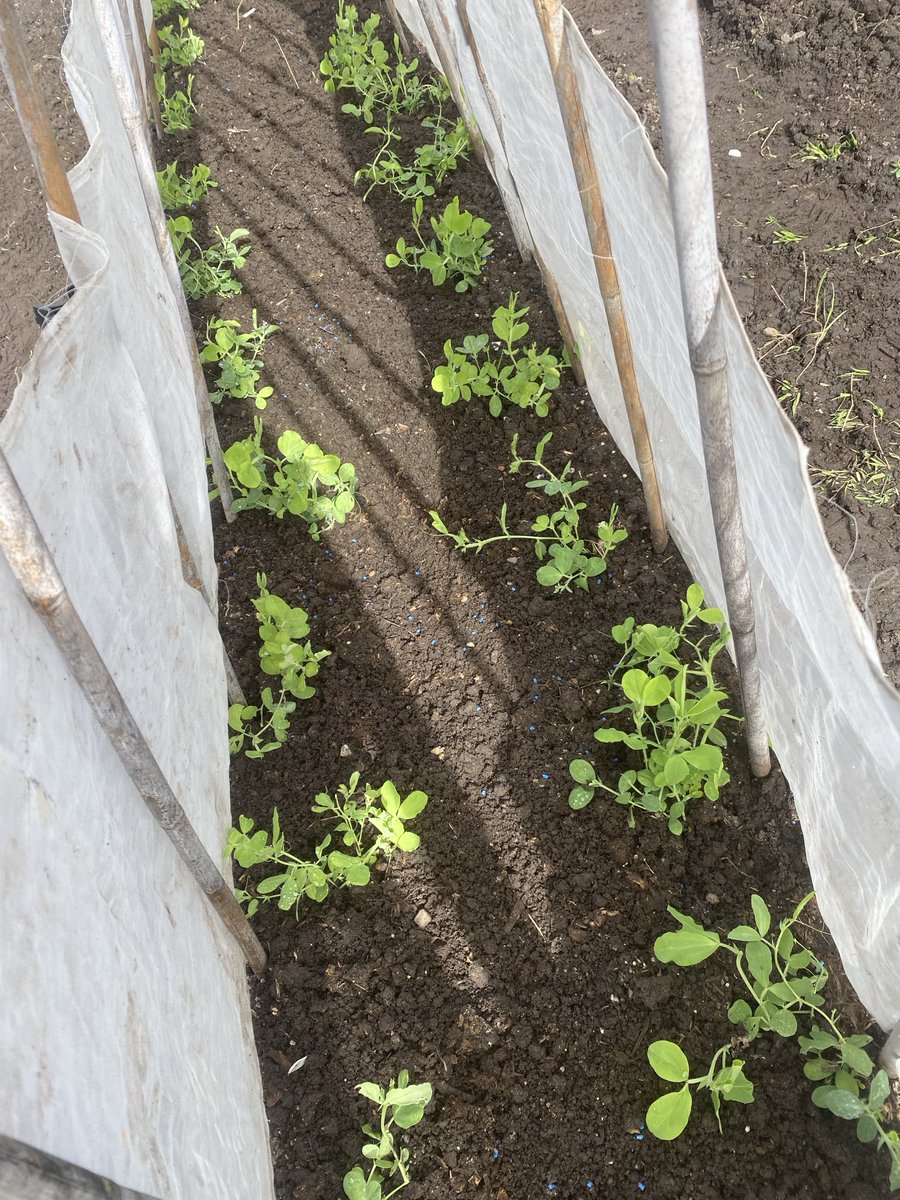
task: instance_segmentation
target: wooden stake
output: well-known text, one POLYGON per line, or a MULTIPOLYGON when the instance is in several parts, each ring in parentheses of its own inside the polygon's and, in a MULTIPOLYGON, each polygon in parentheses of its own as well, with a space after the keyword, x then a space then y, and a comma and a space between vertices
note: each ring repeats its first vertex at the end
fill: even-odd
POLYGON ((406 29, 399 16, 396 6, 395 0, 385 0, 385 5, 389 17, 399 38, 401 47, 406 58, 412 57, 411 47, 406 29))
POLYGON ((131 0, 134 17, 135 25, 139 33, 139 42, 143 64, 146 93, 157 139, 161 141, 163 133, 161 121, 161 112, 155 84, 155 68, 151 58, 149 39, 149 31, 145 30, 143 24, 143 16, 140 0, 131 0))
POLYGON ((153 1200, 147 1194, 121 1187, 109 1179, 6 1136, 0 1134, 0 1200, 153 1200))
POLYGON ((445 18, 441 7, 435 4, 435 0, 419 0, 422 15, 438 56, 440 68, 445 77, 453 99, 465 123, 474 155, 484 166, 488 152, 463 91, 456 62, 449 41, 440 27, 445 18))
POLYGON ((12 0, 0 0, 0 56, 4 75, 49 209, 81 225, 79 213, 58 148, 44 98, 38 86, 24 47, 24 43, 12 0))
POLYGON ((159 824, 239 946, 252 970, 261 974, 266 964, 265 953, 232 891, 212 861, 178 801, 73 604, 51 554, 4 455, 0 451, 0 547, 32 607, 44 623, 116 753, 155 820, 159 824))
POLYGON ((568 353, 576 381, 580 387, 584 387, 586 382, 577 347, 556 281, 545 265, 536 248, 533 254, 541 272, 542 278, 553 307, 559 329, 568 353))
POLYGON ((659 554, 667 546, 668 536, 650 440, 635 371, 631 341, 605 215, 598 171, 587 129, 568 38, 564 32, 563 11, 559 0, 532 0, 541 27, 553 75, 555 88, 580 195, 599 286, 603 301, 641 478, 653 546, 659 554))

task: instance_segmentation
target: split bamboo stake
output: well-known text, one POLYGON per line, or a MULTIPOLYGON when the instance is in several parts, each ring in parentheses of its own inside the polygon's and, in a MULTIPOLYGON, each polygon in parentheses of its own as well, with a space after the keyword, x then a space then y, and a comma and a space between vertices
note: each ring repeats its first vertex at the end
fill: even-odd
POLYGON ((395 0, 385 0, 385 4, 389 18, 392 23, 399 38, 401 47, 407 60, 412 57, 411 47, 406 29, 399 16, 395 0))
POLYGON ((122 107, 120 111, 139 178, 157 246, 176 304, 191 366, 198 411, 215 481, 227 521, 234 521, 230 480, 225 464, 178 268, 158 190, 155 167, 143 130, 145 121, 127 64, 110 0, 93 0, 94 13, 112 79, 122 107))
POLYGON ((228 884, 215 866, 180 805, 73 604, 46 543, 5 457, 0 451, 0 547, 29 602, 47 628, 102 729, 155 820, 160 825, 244 954, 246 961, 256 973, 264 971, 266 955, 228 884))
POLYGON ((745 712, 745 730, 753 775, 764 778, 771 768, 756 639, 754 611, 733 444, 727 377, 727 359, 722 326, 722 296, 700 39, 696 0, 650 0, 649 13, 668 172, 668 182, 688 346, 695 382, 711 508, 745 712))
POLYGON ((149 31, 143 26, 143 16, 140 0, 132 0, 132 8, 135 26, 138 32, 144 73, 146 96, 153 119, 155 132, 158 140, 162 139, 161 111, 155 84, 155 68, 151 58, 149 39, 149 31))
POLYGON ((658 554, 667 546, 668 536, 650 440, 636 376, 628 324, 622 301, 617 270, 611 246, 597 167, 587 129, 568 38, 564 31, 563 12, 560 0, 533 0, 545 43, 583 209, 599 287, 602 296, 641 479, 653 546, 658 554))
POLYGON ((107 1178, 4 1135, 0 1135, 0 1200, 153 1200, 147 1194, 120 1186, 107 1178))
POLYGON ((58 148, 44 97, 38 86, 24 47, 24 43, 12 0, 0 0, 0 55, 4 76, 48 206, 55 213, 81 224, 79 213, 58 148))

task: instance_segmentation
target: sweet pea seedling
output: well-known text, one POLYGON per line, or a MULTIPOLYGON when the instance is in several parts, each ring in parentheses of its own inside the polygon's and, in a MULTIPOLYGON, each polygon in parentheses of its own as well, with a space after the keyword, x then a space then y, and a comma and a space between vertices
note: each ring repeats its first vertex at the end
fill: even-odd
POLYGON ((232 273, 244 266, 250 250, 248 245, 242 244, 249 234, 247 229, 238 229, 225 236, 217 226, 215 231, 220 243, 204 249, 193 237, 193 222, 187 216, 169 217, 167 222, 185 292, 191 299, 200 299, 210 295, 225 296, 241 293, 242 285, 232 273))
POLYGON ((219 368, 215 390, 209 394, 215 404, 227 397, 238 399, 253 398, 256 409, 265 409, 269 398, 273 393, 273 387, 257 387, 264 364, 261 355, 267 341, 278 329, 277 325, 258 321, 256 309, 252 309, 252 329, 243 331, 239 321, 211 318, 207 325, 207 338, 200 351, 200 361, 204 363, 217 363, 219 368))
POLYGON ((396 253, 389 253, 385 260, 387 267, 393 269, 402 263, 411 268, 418 274, 420 270, 429 271, 434 286, 440 286, 447 281, 456 279, 455 292, 462 293, 468 291, 477 281, 494 246, 485 238, 491 227, 489 223, 467 211, 461 211, 458 197, 454 197, 446 206, 440 216, 429 218, 435 237, 426 243, 421 232, 424 204, 421 196, 414 201, 412 223, 419 246, 409 245, 403 237, 397 240, 396 253))
MULTIPOLYGON (((723 937, 673 908, 668 909, 680 927, 657 938, 653 949, 658 961, 692 967, 722 950, 733 955, 736 973, 751 1000, 736 999, 727 1011, 730 1022, 741 1026, 745 1040, 752 1043, 762 1032, 771 1032, 783 1038, 795 1037, 805 1059, 804 1074, 818 1085, 812 1093, 813 1103, 841 1118, 857 1121, 857 1135, 862 1142, 876 1142, 888 1151, 891 1162, 890 1187, 900 1187, 900 1132, 888 1127, 889 1118, 883 1110, 891 1092, 887 1072, 877 1069, 866 1049, 873 1039, 863 1034, 844 1035, 834 1013, 827 1013, 822 995, 829 975, 810 950, 797 941, 794 932, 814 894, 810 893, 801 900, 790 917, 781 920, 775 929, 769 909, 761 895, 751 896, 752 924, 738 924, 723 937), (806 1034, 800 1033, 800 1021, 811 1022, 806 1034)), ((664 1131, 675 1129, 684 1113, 684 1102, 665 1097, 654 1118, 664 1131)), ((660 1137, 677 1137, 687 1120, 674 1132, 657 1132, 647 1114, 648 1127, 660 1137)))
POLYGON ((730 1051, 728 1046, 721 1047, 715 1054, 705 1075, 690 1078, 690 1065, 687 1057, 678 1045, 670 1041, 661 1040, 651 1044, 647 1052, 648 1060, 655 1073, 664 1080, 682 1085, 679 1090, 667 1093, 653 1102, 646 1112, 646 1127, 659 1139, 668 1141, 677 1138, 686 1128, 692 1112, 693 1100, 691 1089, 708 1090, 721 1133, 721 1102, 726 1101, 748 1104, 754 1101, 753 1085, 743 1073, 743 1060, 735 1059, 729 1063, 730 1051))
POLYGON ((603 726, 593 734, 599 743, 619 745, 637 753, 640 766, 622 771, 615 789, 600 780, 592 763, 582 758, 571 761, 569 771, 577 786, 569 794, 569 805, 578 810, 590 803, 597 790, 605 791, 628 810, 628 824, 634 827, 636 810, 665 814, 672 834, 682 834, 688 801, 704 796, 714 802, 730 777, 724 767, 722 748, 727 744, 718 722, 737 719, 721 705, 728 695, 717 688, 712 671, 713 661, 731 637, 721 609, 705 607, 703 589, 692 583, 682 604, 683 622, 679 629, 653 625, 637 626, 631 617, 611 631, 615 641, 624 648, 617 669, 627 668, 614 684, 623 694, 625 703, 604 710, 608 716, 630 715, 631 730, 603 726), (696 625, 721 628, 716 635, 701 636, 695 641, 688 633, 696 625))
POLYGON ((529 325, 522 319, 529 311, 527 306, 517 310, 518 293, 510 294, 508 303, 495 309, 492 320, 492 330, 499 343, 495 353, 488 334, 468 335, 457 348, 449 339, 444 345, 445 364, 437 367, 431 381, 432 389, 440 395, 442 405, 448 406, 477 397, 487 400, 491 416, 500 417, 506 404, 532 410, 540 417, 547 417, 552 394, 559 386, 562 370, 570 365, 567 351, 558 357, 548 349, 539 352, 536 344, 520 345, 529 331, 529 325))
POLYGON ((409 1084, 409 1072, 404 1070, 384 1089, 374 1082, 365 1082, 358 1085, 357 1090, 377 1107, 377 1127, 367 1124, 362 1127, 368 1141, 361 1152, 370 1164, 367 1172, 362 1166, 355 1166, 343 1178, 343 1190, 347 1200, 388 1200, 411 1182, 408 1168, 410 1153, 406 1147, 398 1148, 394 1129, 407 1130, 419 1124, 432 1097, 432 1084, 409 1084), (401 1181, 389 1191, 383 1191, 388 1182, 398 1175, 401 1181))
MULTIPOLYGON (((306 442, 296 431, 288 430, 279 437, 277 444, 282 458, 267 456, 262 447, 262 421, 257 417, 254 422, 254 435, 232 444, 224 453, 224 460, 237 494, 232 506, 235 512, 251 509, 265 509, 281 520, 288 513, 306 521, 313 539, 318 542, 322 530, 344 523, 355 505, 356 473, 353 465, 325 452, 316 444, 306 442)), ((213 489, 209 497, 214 499, 218 492, 213 489)))
POLYGON ((536 556, 542 564, 536 572, 537 581, 557 593, 571 590, 573 585, 587 592, 590 580, 606 572, 609 553, 628 536, 626 530, 616 527, 617 505, 612 505, 609 520, 597 524, 595 538, 587 541, 579 536, 580 518, 586 504, 572 499, 573 495, 588 486, 587 481, 572 479, 573 466, 569 461, 558 476, 543 460, 543 454, 553 434, 549 432, 539 441, 532 459, 520 457, 517 452, 518 434, 513 437, 509 474, 517 474, 522 467, 530 467, 538 476, 526 483, 527 488, 541 491, 548 497, 562 502, 560 507, 537 517, 531 524, 531 533, 510 533, 507 521, 507 504, 503 504, 499 518, 501 533, 484 539, 470 539, 463 528, 453 534, 436 511, 430 511, 433 528, 443 536, 450 537, 459 550, 479 553, 489 544, 506 541, 531 541, 536 556))
POLYGON ((157 180, 164 208, 169 212, 178 211, 194 204, 204 198, 209 189, 219 187, 218 183, 211 178, 210 168, 201 163, 193 167, 190 176, 179 174, 177 159, 157 172, 157 180))
POLYGON ((238 827, 229 830, 226 852, 246 869, 270 862, 283 869, 262 879, 253 890, 241 889, 235 894, 253 916, 261 902, 276 901, 280 910, 294 909, 299 918, 299 903, 305 898, 319 903, 325 900, 333 887, 363 887, 370 881, 372 868, 379 859, 389 860, 395 851, 410 852, 418 848, 420 837, 406 826, 426 808, 428 796, 417 789, 402 797, 390 779, 377 788, 366 783, 360 789, 360 775, 354 772, 347 784, 338 787, 335 797, 323 792, 316 796, 312 811, 332 821, 332 830, 317 843, 312 859, 300 859, 287 850, 277 813, 274 809, 271 838, 265 829, 254 830, 254 820, 240 815, 238 827), (331 847, 336 839, 344 849, 331 847))

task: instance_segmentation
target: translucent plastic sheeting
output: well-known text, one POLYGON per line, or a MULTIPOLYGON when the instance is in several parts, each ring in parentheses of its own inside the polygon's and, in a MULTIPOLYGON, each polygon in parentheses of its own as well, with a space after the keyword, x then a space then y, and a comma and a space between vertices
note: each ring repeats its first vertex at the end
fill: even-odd
MULTIPOLYGON (((757 363, 723 279, 735 443, 756 610, 765 699, 772 742, 794 792, 820 908, 862 1001, 886 1029, 900 1020, 900 698, 885 680, 874 643, 854 604, 846 581, 827 544, 806 470, 806 450, 781 411, 757 363)), ((563 30, 570 41, 601 184, 669 528, 696 578, 721 605, 724 601, 706 484, 692 375, 688 358, 666 181, 638 118, 600 69, 567 13, 563 30)), ((500 120, 482 132, 487 140, 502 127, 503 153, 539 253, 557 284, 579 347, 594 404, 632 466, 634 453, 580 204, 543 40, 532 4, 523 0, 468 0, 468 19, 500 120)), ((465 65, 472 62, 455 0, 427 0, 440 7, 458 45, 457 57, 468 93, 481 86, 465 65)), ((417 34, 424 24, 415 0, 397 0, 401 14, 417 34)))
MULTIPOLYGON (((4 1133, 163 1200, 264 1200, 272 1195, 271 1165, 242 956, 166 836, 149 814, 50 638, 0 555, 0 680, 0 782, 5 831, 0 851, 0 1063, 0 1127, 4 1133)), ((76 606, 164 773, 215 862, 221 863, 229 816, 225 679, 217 621, 199 591, 185 583, 170 498, 174 500, 198 565, 213 595, 215 574, 203 447, 186 344, 157 250, 88 0, 74 0, 65 67, 91 147, 70 178, 85 228, 54 218, 54 232, 77 291, 41 335, 0 431, 0 441, 76 606)))

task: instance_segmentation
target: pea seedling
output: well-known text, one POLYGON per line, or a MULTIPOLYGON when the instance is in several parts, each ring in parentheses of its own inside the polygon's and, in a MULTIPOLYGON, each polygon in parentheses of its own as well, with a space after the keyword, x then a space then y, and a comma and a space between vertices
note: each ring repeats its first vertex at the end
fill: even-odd
POLYGON ((404 1130, 414 1127, 422 1120, 425 1108, 432 1098, 432 1087, 430 1083, 410 1085, 408 1071, 399 1071, 396 1081, 391 1078, 387 1090, 372 1082, 357 1084, 357 1090, 377 1107, 377 1128, 369 1124, 363 1125, 363 1132, 369 1140, 361 1152, 370 1164, 368 1171, 358 1165, 346 1174, 343 1180, 344 1195, 349 1200, 388 1200, 411 1182, 408 1167, 410 1153, 407 1147, 398 1148, 395 1141, 394 1127, 404 1130), (399 1174, 400 1182, 389 1191, 384 1192, 385 1184, 399 1174))
POLYGON ((192 97, 193 75, 188 76, 184 90, 177 90, 169 97, 165 75, 160 72, 153 77, 161 112, 161 120, 165 133, 172 133, 186 131, 192 127, 193 119, 192 114, 197 111, 192 97))
POLYGON ((671 907, 667 908, 680 927, 655 939, 654 953, 658 961, 692 967, 722 950, 733 955, 736 973, 751 1000, 736 999, 727 1011, 730 1022, 741 1026, 747 1042, 753 1042, 761 1032, 771 1032, 783 1038, 798 1037, 798 1046, 805 1057, 804 1074, 819 1085, 812 1092, 813 1103, 839 1117, 857 1122, 857 1136, 865 1143, 876 1141, 889 1152, 891 1163, 890 1187, 900 1187, 900 1133, 888 1127, 884 1107, 890 1095, 890 1083, 886 1071, 878 1070, 865 1048, 873 1040, 866 1035, 844 1035, 834 1013, 828 1014, 822 994, 829 974, 811 951, 796 940, 794 931, 813 896, 812 892, 802 899, 790 917, 782 919, 774 931, 770 910, 760 895, 750 897, 754 925, 738 924, 724 938, 671 907), (799 1034, 799 1019, 812 1022, 806 1035, 799 1034))
POLYGON ((202 56, 204 49, 204 41, 191 30, 188 16, 179 15, 177 28, 172 24, 159 28, 158 35, 161 48, 160 65, 163 70, 171 67, 186 68, 190 67, 202 56))
POLYGON ((425 82, 418 74, 418 59, 405 62, 397 35, 393 41, 395 65, 391 64, 390 55, 383 42, 375 35, 380 23, 379 14, 372 14, 359 26, 357 6, 339 0, 335 33, 329 39, 329 49, 320 64, 320 72, 325 78, 324 90, 330 95, 346 89, 355 93, 360 103, 349 102, 342 105, 342 111, 364 119, 368 125, 372 125, 376 110, 384 109, 387 115, 412 115, 418 112, 429 99, 440 99, 448 94, 446 84, 425 82))
POLYGON ((550 513, 538 516, 532 524, 530 533, 510 533, 507 522, 507 504, 503 504, 499 518, 501 534, 478 540, 470 539, 463 528, 452 534, 436 511, 430 511, 433 528, 442 535, 449 537, 460 550, 479 553, 489 544, 506 541, 527 541, 532 543, 536 557, 542 564, 536 572, 537 581, 557 593, 571 591, 573 586, 587 591, 590 580, 606 572, 609 552, 628 536, 626 529, 616 528, 617 506, 612 504, 609 520, 598 524, 595 539, 589 542, 578 536, 581 515, 587 504, 572 499, 573 495, 589 485, 586 480, 571 480, 572 463, 568 462, 558 476, 543 461, 544 450, 553 436, 549 432, 538 442, 533 458, 523 458, 517 454, 518 434, 513 437, 509 474, 517 474, 522 467, 530 467, 538 476, 525 484, 527 488, 540 490, 548 497, 561 499, 561 506, 550 513))
POLYGON ((257 575, 258 597, 253 600, 260 623, 259 633, 263 643, 259 650, 260 666, 266 674, 280 677, 282 689, 298 699, 311 699, 315 694, 315 689, 309 681, 318 674, 318 662, 331 655, 328 650, 314 651, 307 638, 310 630, 307 614, 302 608, 290 606, 283 598, 268 592, 266 575, 261 573, 257 575))
POLYGON ((396 253, 387 254, 385 261, 388 268, 393 269, 401 263, 413 269, 417 274, 422 270, 429 271, 434 286, 440 286, 448 280, 456 279, 455 292, 462 293, 468 291, 482 274, 483 266, 492 252, 493 244, 484 237, 491 228, 489 223, 467 211, 461 211, 458 196, 449 202, 439 217, 430 217, 430 223, 435 236, 427 244, 422 236, 423 201, 421 196, 414 201, 412 223, 419 246, 409 245, 403 237, 397 240, 396 253))
POLYGON ((238 229, 225 236, 217 226, 215 231, 220 243, 204 249, 192 236, 193 222, 187 216, 169 217, 167 222, 185 292, 191 299, 199 299, 212 295, 224 297, 242 292, 242 285, 232 272, 244 267, 251 246, 242 243, 248 236, 248 229, 238 229))
POLYGON ((276 699, 271 688, 263 688, 259 705, 232 704, 228 711, 228 722, 230 730, 229 749, 232 756, 242 753, 249 759, 260 759, 267 753, 277 750, 287 741, 290 725, 290 715, 296 710, 296 702, 287 700, 284 688, 276 699))
POLYGON ((211 178, 210 168, 202 163, 194 166, 189 177, 178 173, 178 162, 174 161, 157 173, 157 180, 164 208, 169 212, 182 210, 202 200, 210 189, 219 187, 218 183, 211 178))
POLYGON ((498 307, 492 317, 492 330, 499 343, 499 354, 491 354, 489 334, 466 335, 461 346, 454 347, 450 339, 443 345, 446 362, 435 370, 431 384, 433 390, 441 395, 442 406, 450 406, 462 400, 468 402, 474 396, 486 399, 491 416, 500 417, 505 404, 512 404, 522 409, 531 409, 540 417, 548 416, 550 396, 559 387, 561 371, 570 365, 567 351, 559 358, 547 349, 539 352, 535 343, 527 347, 518 345, 527 335, 530 326, 521 319, 529 312, 528 306, 517 309, 518 294, 511 294, 507 305, 498 307))
POLYGON ((355 503, 356 473, 352 464, 341 461, 338 456, 327 454, 315 443, 307 443, 296 431, 287 430, 279 437, 277 445, 282 457, 277 458, 266 455, 262 447, 262 424, 259 418, 254 419, 254 435, 232 444, 224 453, 224 461, 238 495, 233 502, 233 510, 265 509, 281 520, 287 512, 307 522, 313 540, 318 541, 322 530, 345 522, 355 503))
POLYGON ((680 628, 636 624, 631 617, 611 631, 614 639, 623 649, 618 668, 628 667, 613 685, 621 690, 627 702, 605 710, 607 715, 630 714, 632 730, 624 730, 605 726, 595 731, 594 738, 604 744, 620 744, 638 753, 643 766, 621 772, 616 789, 599 780, 593 765, 583 758, 571 761, 569 771, 576 784, 568 798, 572 809, 585 808, 599 788, 628 809, 628 826, 635 827, 635 810, 667 814, 669 831, 677 835, 683 833, 687 802, 703 795, 714 802, 730 777, 724 767, 722 752, 727 740, 717 725, 723 719, 736 719, 721 705, 728 695, 717 688, 712 672, 713 661, 731 637, 721 609, 704 607, 704 590, 692 583, 682 604, 683 621, 680 628), (688 634, 695 622, 708 626, 722 626, 711 641, 702 635, 696 642, 688 634), (681 661, 685 651, 690 652, 689 662, 681 661))
POLYGON ((175 11, 188 12, 199 8, 199 0, 152 0, 152 9, 154 20, 158 21, 170 15, 175 11))
POLYGON ((354 773, 347 784, 340 785, 335 796, 320 792, 311 808, 314 813, 326 815, 333 823, 332 831, 316 844, 313 859, 302 859, 288 852, 275 808, 271 836, 263 828, 253 832, 255 821, 243 815, 239 817, 239 827, 229 830, 226 849, 244 869, 271 863, 283 869, 262 879, 253 890, 238 890, 237 895, 251 917, 262 903, 275 900, 279 909, 299 913, 300 902, 305 898, 321 904, 333 887, 363 887, 371 880, 371 869, 379 859, 389 860, 396 851, 410 852, 418 848, 421 839, 406 825, 424 810, 429 800, 425 792, 413 791, 403 798, 391 780, 376 788, 367 783, 360 789, 360 773, 354 773), (336 839, 344 849, 331 848, 336 839))
POLYGON ((667 1093, 655 1100, 646 1111, 646 1126, 660 1140, 675 1140, 687 1126, 693 1106, 692 1087, 697 1091, 708 1090, 720 1131, 722 1130, 720 1110, 723 1100, 747 1104, 754 1101, 753 1085, 743 1073, 743 1060, 735 1059, 729 1063, 730 1048, 724 1045, 715 1053, 706 1075, 690 1078, 690 1063, 682 1049, 672 1041, 660 1040, 648 1046, 647 1056, 653 1070, 663 1080, 681 1084, 680 1090, 667 1093))
POLYGON ((200 361, 204 363, 217 363, 219 368, 215 390, 209 394, 215 404, 227 397, 238 399, 252 398, 257 409, 265 409, 274 389, 270 387, 257 387, 264 364, 260 356, 268 338, 278 331, 278 325, 258 322, 257 311, 252 309, 252 329, 242 332, 239 321, 213 318, 207 323, 207 339, 200 351, 200 361))

